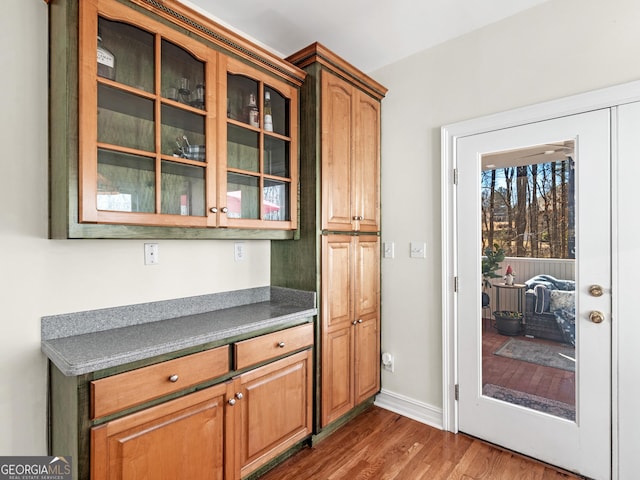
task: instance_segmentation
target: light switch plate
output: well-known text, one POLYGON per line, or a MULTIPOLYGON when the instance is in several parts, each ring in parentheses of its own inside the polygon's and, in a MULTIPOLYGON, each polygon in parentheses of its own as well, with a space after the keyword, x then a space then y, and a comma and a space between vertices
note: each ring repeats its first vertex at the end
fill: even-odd
POLYGON ((410 257, 413 258, 426 258, 426 243, 424 242, 418 242, 412 241, 410 244, 410 257))
POLYGON ((384 242, 383 247, 383 258, 394 258, 394 242, 384 242))

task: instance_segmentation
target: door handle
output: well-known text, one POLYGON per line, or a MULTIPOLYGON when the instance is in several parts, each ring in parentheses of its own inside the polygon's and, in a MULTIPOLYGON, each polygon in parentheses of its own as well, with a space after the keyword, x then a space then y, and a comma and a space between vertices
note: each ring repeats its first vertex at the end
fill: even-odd
POLYGON ((590 312, 589 317, 592 322, 598 324, 603 322, 605 317, 603 313, 599 311, 595 311, 590 312))
POLYGON ((595 297, 599 297, 603 295, 603 288, 599 285, 592 285, 589 287, 589 291, 591 295, 595 297))

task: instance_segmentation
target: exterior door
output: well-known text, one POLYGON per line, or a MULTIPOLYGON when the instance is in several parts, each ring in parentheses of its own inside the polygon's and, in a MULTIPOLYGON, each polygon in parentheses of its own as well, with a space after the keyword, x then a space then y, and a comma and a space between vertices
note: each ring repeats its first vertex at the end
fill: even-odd
POLYGON ((458 430, 591 478, 608 479, 611 475, 611 349, 610 113, 606 109, 459 138, 457 142, 457 167, 456 222, 458 290, 456 304, 457 314, 458 430), (489 282, 500 286, 491 289, 493 303, 486 309, 482 309, 482 255, 494 243, 508 252, 489 282), (567 361, 574 372, 554 377, 556 367, 544 365, 521 345, 544 348, 549 359, 567 361), (514 329, 502 335, 495 329, 497 309, 517 318, 514 329), (549 398, 552 389, 560 390, 557 378, 564 378, 571 395, 563 402, 549 398), (513 353, 517 344, 526 350, 519 359, 502 360, 503 346, 513 353), (506 267, 511 262, 519 265, 513 285, 505 285, 506 267), (565 274, 552 274, 550 264, 567 263, 571 267, 565 274), (555 337, 535 328, 540 326, 557 328, 555 337), (536 279, 542 283, 557 280, 543 289, 535 288, 536 279), (496 306, 495 290, 499 290, 501 306, 496 306), (554 293, 545 306, 545 293, 554 293), (486 342, 490 337, 494 342, 489 348, 486 342), (539 302, 532 294, 541 293, 539 302), (528 248, 535 243, 534 253, 528 248))

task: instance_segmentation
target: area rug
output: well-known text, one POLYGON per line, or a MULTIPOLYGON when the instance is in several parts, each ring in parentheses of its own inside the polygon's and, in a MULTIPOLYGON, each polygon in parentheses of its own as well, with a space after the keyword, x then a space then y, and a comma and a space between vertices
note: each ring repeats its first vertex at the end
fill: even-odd
POLYGON ((486 384, 483 388, 483 395, 513 404, 525 407, 541 412, 574 421, 575 419, 575 408, 568 404, 558 401, 523 392, 518 391, 491 384, 486 384))
POLYGON ((569 359, 575 357, 575 351, 573 347, 561 344, 555 345, 539 343, 515 338, 511 338, 493 353, 496 355, 523 361, 540 365, 562 369, 568 371, 575 371, 575 362, 569 359), (565 355, 570 358, 563 357, 565 355))

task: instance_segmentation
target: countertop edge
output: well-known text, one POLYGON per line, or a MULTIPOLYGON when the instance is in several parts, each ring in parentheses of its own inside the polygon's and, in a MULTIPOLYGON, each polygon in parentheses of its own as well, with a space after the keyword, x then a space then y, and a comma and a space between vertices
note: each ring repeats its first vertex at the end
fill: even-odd
POLYGON ((212 342, 224 340, 281 325, 295 326, 290 324, 300 319, 300 324, 307 323, 303 320, 311 318, 317 314, 317 309, 313 308, 299 311, 295 313, 276 317, 270 319, 223 330, 213 330, 210 334, 187 337, 177 341, 169 343, 140 348, 120 355, 105 357, 91 361, 70 363, 59 350, 52 346, 50 342, 43 340, 41 344, 41 350, 65 376, 77 376, 95 372, 109 368, 125 365, 129 363, 171 353, 212 342))

